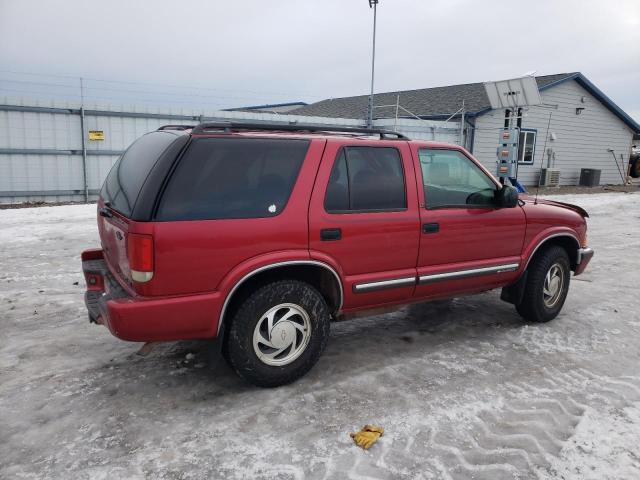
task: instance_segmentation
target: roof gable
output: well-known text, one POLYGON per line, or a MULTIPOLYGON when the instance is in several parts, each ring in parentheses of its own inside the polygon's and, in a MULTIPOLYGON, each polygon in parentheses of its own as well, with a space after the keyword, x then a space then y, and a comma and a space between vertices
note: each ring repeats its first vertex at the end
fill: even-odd
MULTIPOLYGON (((465 110, 472 114, 477 114, 491 107, 483 83, 475 83, 380 93, 374 95, 374 104, 377 106, 374 113, 374 118, 384 118, 395 117, 395 105, 399 94, 399 104, 415 115, 422 117, 447 117, 461 108, 463 99, 465 103, 465 110)), ((356 96, 323 100, 295 110, 289 113, 299 115, 320 116, 344 118, 366 118, 369 95, 356 96)), ((540 88, 555 83, 575 74, 571 73, 535 77, 540 88)), ((409 114, 401 111, 401 117, 409 114)))
POLYGON ((574 80, 598 100, 636 133, 640 133, 640 125, 591 82, 580 72, 576 72, 568 77, 557 80, 539 88, 542 91, 570 80, 574 80))

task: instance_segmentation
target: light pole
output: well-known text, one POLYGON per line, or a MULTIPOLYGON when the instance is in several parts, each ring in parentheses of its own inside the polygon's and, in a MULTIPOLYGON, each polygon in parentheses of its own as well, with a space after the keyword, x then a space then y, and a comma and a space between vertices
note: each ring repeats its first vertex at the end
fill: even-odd
POLYGON ((371 79, 371 90, 368 103, 367 120, 367 127, 372 129, 373 125, 373 112, 374 104, 373 106, 374 98, 373 99, 374 91, 374 83, 375 61, 375 52, 376 30, 376 21, 377 5, 380 0, 368 0, 370 8, 373 8, 374 12, 373 23, 373 33, 372 56, 371 79))

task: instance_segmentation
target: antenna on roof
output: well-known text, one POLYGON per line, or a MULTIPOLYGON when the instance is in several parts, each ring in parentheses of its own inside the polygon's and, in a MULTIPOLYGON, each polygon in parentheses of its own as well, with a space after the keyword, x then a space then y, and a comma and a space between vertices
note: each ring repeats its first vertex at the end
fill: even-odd
POLYGON ((373 120, 374 86, 375 58, 376 25, 376 21, 377 7, 379 0, 368 0, 369 6, 371 9, 372 7, 374 12, 373 19, 373 31, 372 54, 371 81, 371 90, 368 102, 367 121, 367 128, 373 128, 373 120))

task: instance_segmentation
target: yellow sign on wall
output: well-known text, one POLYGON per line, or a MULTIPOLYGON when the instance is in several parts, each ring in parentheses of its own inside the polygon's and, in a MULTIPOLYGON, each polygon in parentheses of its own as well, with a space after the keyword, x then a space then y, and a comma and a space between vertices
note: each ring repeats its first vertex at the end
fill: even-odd
POLYGON ((105 138, 104 131, 100 130, 90 130, 89 133, 89 140, 94 141, 103 141, 105 138))

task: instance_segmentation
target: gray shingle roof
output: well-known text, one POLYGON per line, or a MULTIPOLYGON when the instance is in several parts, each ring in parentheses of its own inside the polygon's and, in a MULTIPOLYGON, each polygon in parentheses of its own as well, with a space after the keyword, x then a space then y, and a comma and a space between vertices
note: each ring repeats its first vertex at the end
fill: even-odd
MULTIPOLYGON (((400 105, 419 117, 429 117, 448 116, 460 109, 463 98, 465 102, 465 111, 472 113, 476 113, 491 107, 482 82, 466 84, 374 94, 374 106, 395 105, 398 93, 400 97, 400 105)), ((366 118, 368 101, 368 95, 347 97, 323 100, 286 113, 296 115, 348 118, 366 118)), ((539 87, 543 87, 562 80, 577 73, 565 73, 559 74, 535 77, 539 87)), ((374 113, 374 118, 395 118, 395 107, 375 108, 374 113)), ((407 113, 400 110, 399 116, 406 117, 407 113)))

